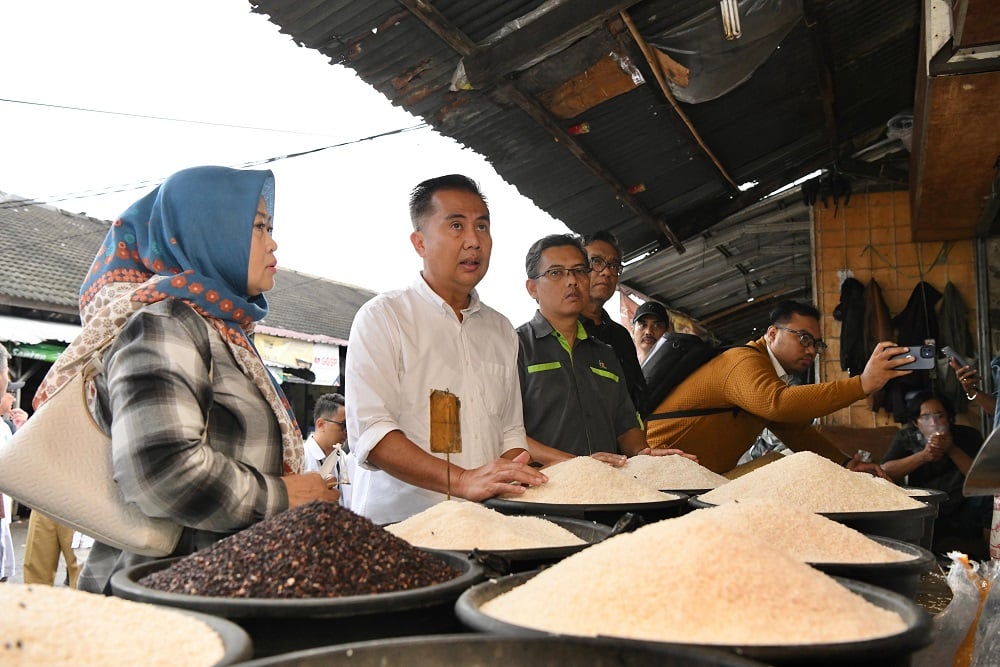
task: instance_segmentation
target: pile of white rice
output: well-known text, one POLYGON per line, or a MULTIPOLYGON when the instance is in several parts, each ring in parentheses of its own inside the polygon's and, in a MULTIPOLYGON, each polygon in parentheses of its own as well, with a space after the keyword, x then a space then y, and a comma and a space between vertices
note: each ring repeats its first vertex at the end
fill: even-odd
POLYGON ((824 574, 761 541, 697 521, 665 520, 622 534, 581 551, 539 573, 524 584, 482 605, 483 613, 506 622, 543 631, 579 636, 603 635, 643 640, 718 645, 807 645, 864 640, 898 634, 907 628, 898 613, 877 607, 824 574))
POLYGON ((899 486, 890 480, 877 477, 872 477, 872 482, 877 485, 882 487, 891 489, 912 498, 924 497, 932 495, 933 491, 929 489, 910 487, 905 487, 899 486))
POLYGON ((804 451, 785 456, 780 460, 761 467, 722 486, 699 496, 705 502, 718 505, 737 500, 760 498, 814 512, 867 512, 892 511, 921 508, 927 506, 888 486, 872 483, 873 477, 865 473, 853 472, 815 453, 804 451))
POLYGON ((192 667, 214 665, 222 659, 225 653, 222 641, 218 634, 202 621, 180 611, 66 588, 8 583, 0 587, 0 664, 15 667, 39 667, 59 665, 142 665, 146 667, 192 667))
POLYGON ((761 499, 752 499, 728 503, 713 508, 697 510, 675 521, 701 522, 758 539, 806 563, 831 563, 858 564, 903 562, 914 559, 912 555, 885 546, 871 539, 858 531, 814 513, 761 499))
POLYGON ((548 477, 548 482, 539 486, 527 488, 522 495, 504 494, 500 498, 530 502, 554 504, 620 504, 658 502, 677 499, 676 495, 664 493, 651 489, 618 469, 587 456, 578 456, 545 468, 541 471, 548 477))
POLYGON ((713 489, 728 482, 728 479, 683 456, 675 455, 661 456, 640 455, 629 458, 620 470, 653 489, 660 490, 675 490, 679 491, 713 489))
POLYGON ((536 517, 524 516, 508 516, 473 502, 449 500, 439 503, 401 522, 387 526, 385 529, 415 546, 424 548, 462 550, 480 549, 485 550, 507 550, 585 545, 583 540, 564 528, 550 521, 536 517))

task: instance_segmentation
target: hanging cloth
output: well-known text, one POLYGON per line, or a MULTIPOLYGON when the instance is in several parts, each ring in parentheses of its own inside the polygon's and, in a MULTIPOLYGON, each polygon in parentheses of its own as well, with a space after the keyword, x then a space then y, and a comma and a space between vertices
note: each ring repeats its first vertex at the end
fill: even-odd
POLYGON ((852 277, 847 277, 841 285, 840 300, 833 313, 833 317, 841 323, 840 352, 841 369, 848 372, 851 377, 861 375, 871 350, 866 350, 864 325, 865 317, 865 289, 863 283, 852 277))
MULTIPOLYGON (((880 286, 873 277, 865 287, 864 304, 864 325, 863 329, 864 337, 865 363, 874 351, 877 344, 881 341, 893 340, 894 337, 890 312, 884 298, 880 286)), ((874 413, 883 408, 885 393, 883 388, 870 394, 866 399, 869 407, 874 413)))
MULTIPOLYGON (((896 342, 900 345, 922 345, 926 339, 939 340, 939 328, 935 308, 942 295, 938 290, 928 283, 922 281, 917 283, 904 309, 892 321, 898 331, 896 342)), ((922 390, 933 390, 930 374, 925 371, 915 371, 906 376, 890 380, 885 387, 885 408, 892 413, 896 423, 907 423, 906 398, 911 393, 922 390)))

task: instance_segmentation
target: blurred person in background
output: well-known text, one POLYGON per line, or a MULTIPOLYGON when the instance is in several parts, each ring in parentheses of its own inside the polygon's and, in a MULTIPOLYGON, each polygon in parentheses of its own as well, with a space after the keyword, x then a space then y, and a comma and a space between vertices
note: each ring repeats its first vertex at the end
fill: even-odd
MULTIPOLYGON (((14 574, 14 570, 16 566, 13 542, 10 530, 10 522, 12 518, 12 499, 3 493, 0 497, 0 553, 0 583, 8 581, 14 574)), ((8 393, 9 379, 9 352, 0 344, 0 415, 9 417, 14 400, 13 394, 8 393)), ((0 437, 4 442, 13 435, 13 431, 5 419, 0 424, 0 437)))
POLYGON ((616 237, 610 231, 602 230, 582 238, 583 244, 591 271, 589 275, 589 296, 584 305, 580 319, 588 335, 592 336, 612 347, 624 374, 624 378, 629 395, 635 408, 643 419, 647 413, 647 387, 629 330, 608 314, 604 306, 617 290, 618 282, 623 270, 621 249, 616 237))
POLYGON ((954 423, 954 411, 949 401, 928 391, 919 391, 908 399, 906 405, 909 423, 897 433, 883 459, 882 468, 894 482, 913 487, 935 489, 947 492, 948 498, 939 506, 934 528, 934 551, 938 554, 953 550, 963 551, 976 560, 987 558, 987 534, 992 516, 992 499, 984 496, 964 497, 963 486, 970 467, 983 442, 980 433, 974 428, 954 423))
POLYGON ((660 339, 672 330, 669 314, 661 304, 652 301, 648 301, 637 308, 632 320, 633 324, 632 336, 640 364, 644 364, 649 355, 660 339))
POLYGON ((352 458, 348 456, 345 397, 338 393, 328 393, 319 396, 313 409, 314 430, 304 443, 305 453, 305 470, 321 472, 325 464, 329 464, 325 476, 337 480, 343 506, 350 508, 350 479, 353 471, 352 458), (329 456, 336 458, 328 462, 329 456))

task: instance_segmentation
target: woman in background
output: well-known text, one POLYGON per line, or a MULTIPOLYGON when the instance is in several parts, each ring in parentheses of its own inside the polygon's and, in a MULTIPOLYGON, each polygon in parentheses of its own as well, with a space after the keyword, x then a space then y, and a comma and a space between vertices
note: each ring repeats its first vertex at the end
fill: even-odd
POLYGON ((947 493, 948 497, 939 507, 934 526, 933 551, 939 554, 954 550, 963 551, 976 560, 987 558, 988 533, 992 508, 990 499, 982 496, 967 497, 963 496, 963 486, 971 465, 983 442, 981 435, 975 428, 954 424, 954 411, 949 401, 929 391, 920 391, 907 400, 906 410, 909 423, 896 434, 882 462, 882 468, 896 483, 913 487, 936 489, 947 493))

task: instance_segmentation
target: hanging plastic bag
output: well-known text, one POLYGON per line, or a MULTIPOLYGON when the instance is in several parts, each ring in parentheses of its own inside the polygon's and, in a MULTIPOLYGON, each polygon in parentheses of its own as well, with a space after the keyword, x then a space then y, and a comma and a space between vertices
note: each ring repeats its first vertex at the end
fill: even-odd
POLYGON ((1000 667, 1000 596, 993 585, 1000 573, 1000 561, 991 561, 982 563, 970 562, 965 554, 953 551, 947 555, 953 560, 946 580, 952 592, 952 601, 933 621, 933 643, 913 656, 912 667, 1000 667))

